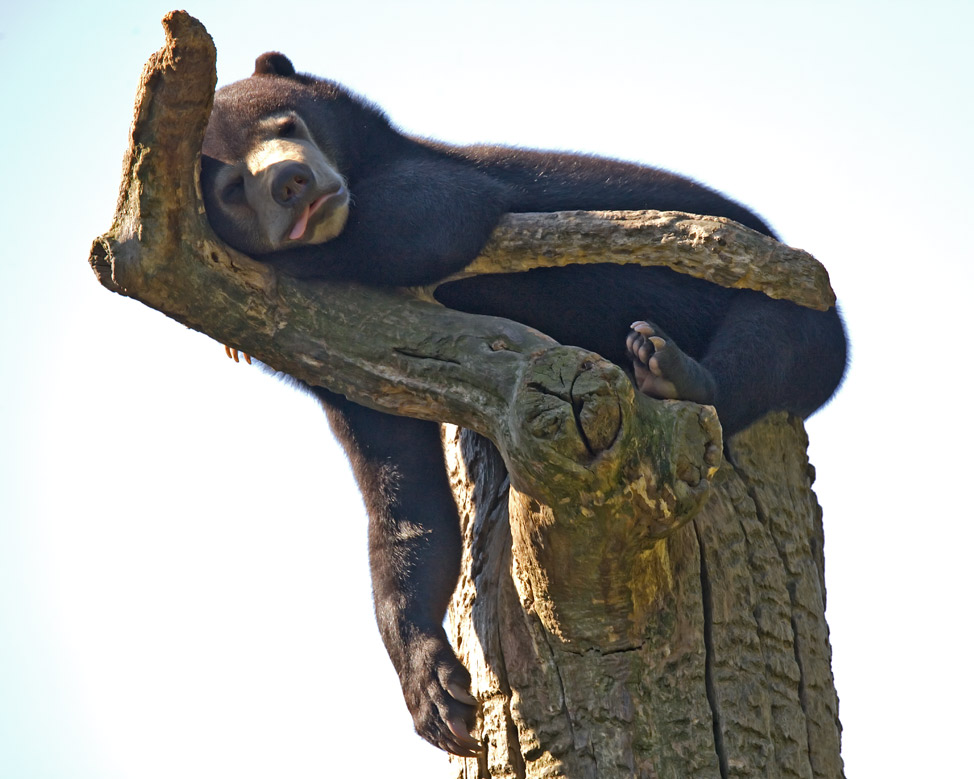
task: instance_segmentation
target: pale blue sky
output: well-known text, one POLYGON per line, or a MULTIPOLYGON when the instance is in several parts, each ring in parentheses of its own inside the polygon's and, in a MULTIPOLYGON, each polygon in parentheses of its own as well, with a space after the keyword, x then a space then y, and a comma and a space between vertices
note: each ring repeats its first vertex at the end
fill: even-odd
MULTIPOLYGON (((99 286, 85 263, 91 240, 110 226, 137 81, 144 61, 162 44, 165 3, 7 3, 0 13, 0 143, 6 165, 0 207, 5 260, 0 288, 0 357, 4 366, 0 484, 0 778, 125 779, 334 775, 334 749, 395 766, 402 777, 446 776, 446 758, 415 736, 371 618, 363 511, 341 455, 314 403, 259 371, 226 361, 221 346, 99 286)), ((409 131, 455 142, 487 141, 592 152, 657 164, 694 176, 753 206, 792 244, 812 252, 829 268, 854 344, 851 372, 838 399, 808 424, 825 518, 828 607, 848 776, 954 776, 969 765, 969 554, 973 508, 965 487, 972 430, 967 346, 972 292, 974 4, 967 2, 458 2, 264 3, 201 1, 189 7, 215 38, 221 83, 245 77, 263 50, 282 49, 300 69, 343 81, 373 100, 409 131)))

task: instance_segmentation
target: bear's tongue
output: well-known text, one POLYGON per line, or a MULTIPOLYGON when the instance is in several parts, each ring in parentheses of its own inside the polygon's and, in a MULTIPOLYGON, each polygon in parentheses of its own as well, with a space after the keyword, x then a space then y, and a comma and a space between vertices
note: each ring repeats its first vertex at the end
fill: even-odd
POLYGON ((316 212, 321 205, 330 196, 326 194, 312 201, 309 205, 305 207, 292 228, 288 236, 292 240, 299 240, 305 232, 311 215, 316 212))
POLYGON ((306 229, 310 215, 310 205, 305 207, 290 232, 288 237, 293 240, 297 240, 301 238, 306 229))

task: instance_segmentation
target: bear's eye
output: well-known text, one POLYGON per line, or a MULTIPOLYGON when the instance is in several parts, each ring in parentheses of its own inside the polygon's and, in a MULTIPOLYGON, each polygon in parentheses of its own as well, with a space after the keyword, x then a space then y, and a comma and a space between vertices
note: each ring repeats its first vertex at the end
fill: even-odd
POLYGON ((278 137, 283 138, 289 138, 294 137, 297 133, 297 123, 293 118, 289 118, 282 121, 278 126, 277 131, 278 137))
POLYGON ((222 191, 222 200, 226 203, 233 205, 238 205, 246 202, 246 195, 243 180, 242 178, 236 178, 226 185, 222 191))

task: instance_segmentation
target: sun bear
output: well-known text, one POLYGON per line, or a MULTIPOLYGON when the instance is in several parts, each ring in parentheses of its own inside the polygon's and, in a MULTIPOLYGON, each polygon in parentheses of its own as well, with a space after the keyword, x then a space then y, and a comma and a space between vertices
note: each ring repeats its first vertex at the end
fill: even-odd
MULTIPOLYGON (((726 217, 773 237, 767 225, 750 211, 703 185, 658 169, 597 157, 489 146, 456 147, 404 135, 377 109, 333 82, 297 73, 285 55, 273 52, 259 56, 253 76, 218 90, 203 144, 202 183, 207 215, 216 233, 230 245, 293 276, 401 286, 429 284, 463 268, 477 256, 503 213, 573 210, 673 210, 726 217)), ((643 393, 715 405, 726 437, 775 409, 808 416, 827 401, 840 383, 846 363, 845 333, 837 311, 819 312, 748 290, 731 290, 660 267, 590 265, 472 278, 438 287, 437 298, 452 309, 511 318, 544 332, 560 342, 594 351, 628 369, 643 393)), ((460 542, 458 519, 443 464, 437 424, 387 415, 357 405, 323 388, 313 387, 352 463, 369 515, 370 559, 377 621, 418 733, 436 746, 459 755, 476 755, 481 747, 470 734, 477 713, 468 674, 451 650, 441 623, 459 572, 460 542)))

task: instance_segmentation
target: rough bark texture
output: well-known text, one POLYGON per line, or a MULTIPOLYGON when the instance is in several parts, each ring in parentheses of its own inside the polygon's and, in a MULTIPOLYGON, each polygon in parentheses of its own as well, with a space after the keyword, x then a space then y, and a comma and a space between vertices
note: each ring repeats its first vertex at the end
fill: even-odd
POLYGON ((450 611, 453 640, 470 672, 482 707, 487 753, 481 761, 455 759, 458 776, 502 778, 580 777, 841 777, 839 726, 826 621, 821 512, 810 486, 815 474, 805 455, 807 441, 801 421, 778 413, 737 436, 728 443, 735 464, 722 462, 708 501, 692 522, 660 541, 647 540, 625 517, 604 516, 595 521, 570 504, 553 511, 512 489, 497 451, 479 436, 447 427, 445 443, 463 524, 465 556, 462 576, 450 611), (573 555, 549 547, 565 544, 564 536, 577 537, 573 555), (536 584, 556 576, 569 593, 536 584))
MULTIPOLYGON (((100 282, 291 375, 386 411, 455 423, 485 436, 449 434, 453 473, 466 536, 465 571, 453 608, 456 643, 475 676, 489 750, 484 761, 461 761, 461 774, 495 777, 739 776, 839 776, 841 767, 824 606, 821 524, 799 422, 775 416, 730 443, 737 468, 721 462, 721 436, 712 408, 687 403, 654 401, 637 394, 621 370, 596 355, 563 345, 513 322, 452 312, 429 302, 429 290, 391 291, 341 284, 295 282, 221 244, 205 221, 198 183, 199 151, 215 83, 215 50, 202 25, 183 12, 172 12, 164 21, 168 42, 143 71, 115 221, 93 244, 90 262, 100 282)), ((724 285, 749 287, 822 309, 834 303, 827 275, 812 258, 726 220, 673 213, 644 212, 615 214, 525 214, 507 217, 471 272, 488 273, 580 262, 662 263, 724 285)))
POLYGON ((509 273, 536 267, 555 267, 588 262, 597 256, 599 262, 660 265, 728 287, 755 289, 775 298, 782 298, 823 311, 836 303, 825 268, 806 252, 785 245, 725 218, 656 211, 620 211, 616 212, 567 212, 508 216, 478 259, 451 280, 489 273, 509 273))

